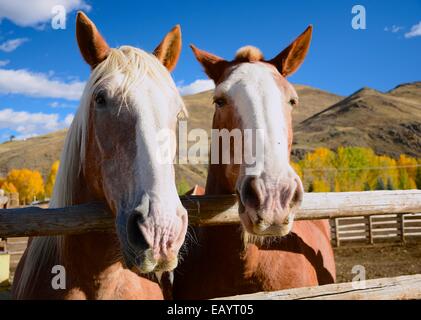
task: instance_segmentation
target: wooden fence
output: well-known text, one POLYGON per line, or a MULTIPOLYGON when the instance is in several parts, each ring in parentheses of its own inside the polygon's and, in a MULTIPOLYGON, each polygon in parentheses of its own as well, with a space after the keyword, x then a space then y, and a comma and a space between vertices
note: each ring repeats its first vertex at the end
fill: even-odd
POLYGON ((356 217, 336 218, 330 220, 332 240, 333 244, 337 246, 345 244, 372 244, 382 242, 402 242, 421 237, 421 214, 403 214, 395 214, 372 216, 373 215, 356 217))
MULTIPOLYGON (((372 243, 376 238, 387 237, 391 224, 397 231, 399 237, 418 235, 420 230, 418 224, 421 211, 421 190, 408 190, 404 191, 386 191, 331 193, 309 193, 305 194, 302 206, 296 213, 296 220, 332 219, 333 223, 333 232, 337 242, 356 240, 356 237, 367 237, 372 243)), ((63 235, 105 230, 114 227, 114 219, 101 203, 92 203, 63 208, 49 209, 44 209, 37 207, 30 207, 18 209, 6 209, 0 210, 0 238, 35 236, 63 235)), ((239 297, 243 299, 310 299, 314 298, 343 299, 421 299, 421 275, 394 278, 367 280, 365 289, 356 289, 352 287, 352 283, 336 284, 311 288, 302 288, 270 293, 260 293, 239 297)), ((182 198, 182 202, 188 211, 190 224, 197 226, 210 226, 239 223, 237 200, 235 196, 189 196, 182 198)))
POLYGON ((398 300, 421 299, 421 274, 416 275, 404 276, 397 277, 368 280, 362 282, 352 282, 336 284, 331 284, 322 286, 290 289, 286 290, 270 292, 261 292, 252 294, 240 295, 231 297, 219 298, 217 299, 232 300, 398 300))
MULTIPOLYGON (((36 207, 29 207, 17 209, 6 209, 0 210, 0 237, 6 238, 11 237, 60 235, 80 233, 109 229, 114 226, 114 219, 101 203, 92 203, 63 208, 49 209, 44 209, 36 207)), ((407 190, 403 191, 382 191, 335 193, 306 193, 301 207, 296 213, 296 220, 332 219, 345 217, 376 216, 388 214, 405 215, 409 217, 416 216, 421 212, 421 190, 407 190)), ((239 223, 238 207, 236 197, 230 196, 196 196, 182 197, 182 202, 188 211, 190 224, 197 226, 209 226, 239 223)))

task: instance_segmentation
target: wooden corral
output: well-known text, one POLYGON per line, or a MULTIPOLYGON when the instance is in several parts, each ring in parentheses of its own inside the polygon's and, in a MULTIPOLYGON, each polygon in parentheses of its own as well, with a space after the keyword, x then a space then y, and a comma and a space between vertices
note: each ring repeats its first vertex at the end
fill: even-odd
POLYGON ((421 274, 414 275, 368 280, 361 282, 352 282, 336 284, 332 284, 315 287, 297 288, 279 291, 269 292, 264 292, 221 298, 217 299, 232 300, 398 300, 421 299, 421 274))
MULTIPOLYGON (((421 236, 421 190, 399 191, 350 192, 346 193, 306 193, 302 206, 296 213, 295 220, 331 219, 333 240, 337 245, 353 241, 377 242, 383 239, 397 239, 401 241, 409 237, 421 236)), ((15 258, 12 253, 12 262, 17 263, 26 245, 26 236, 42 236, 71 234, 110 229, 114 226, 114 219, 102 204, 93 203, 63 208, 47 209, 32 207, 0 210, 0 238, 22 237, 18 239, 9 239, 9 251, 16 246, 15 258)), ((334 284, 320 287, 292 289, 278 292, 260 293, 230 298, 235 299, 409 299, 421 299, 421 275, 391 278, 367 280, 364 288, 354 288, 352 283, 334 284)), ((182 202, 188 211, 190 224, 197 226, 210 226, 239 223, 237 200, 235 196, 182 196, 182 202)))
MULTIPOLYGON (((362 192, 332 193, 306 193, 301 207, 296 213, 295 220, 334 219, 338 218, 368 216, 376 216, 388 214, 405 215, 409 217, 417 217, 421 210, 421 190, 407 190, 403 191, 384 191, 362 192)), ((92 231, 98 231, 112 228, 114 224, 112 216, 101 203, 92 203, 63 208, 45 209, 34 207, 0 210, 0 237, 43 236, 82 233, 92 231)), ((182 202, 189 214, 189 224, 197 226, 208 226, 239 223, 237 197, 229 195, 230 196, 194 196, 182 197, 182 202)), ((339 227, 335 230, 339 235, 339 227)))
POLYGON ((338 246, 346 244, 370 244, 388 242, 402 242, 421 237, 421 213, 409 214, 402 213, 402 214, 381 215, 375 216, 367 216, 340 218, 331 219, 330 222, 332 234, 332 240, 334 245, 338 246))

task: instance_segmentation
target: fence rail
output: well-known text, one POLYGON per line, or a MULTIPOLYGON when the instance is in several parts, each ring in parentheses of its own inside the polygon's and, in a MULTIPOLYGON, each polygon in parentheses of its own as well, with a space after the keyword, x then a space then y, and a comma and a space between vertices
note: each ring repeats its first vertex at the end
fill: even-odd
POLYGON ((326 285, 315 287, 297 288, 279 291, 269 292, 262 292, 215 299, 234 300, 398 300, 421 299, 421 274, 416 275, 410 275, 391 278, 384 278, 380 279, 366 280, 364 287, 362 282, 352 282, 326 285))
MULTIPOLYGON (((336 222, 343 221, 332 228, 336 239, 340 239, 341 234, 350 238, 355 237, 368 236, 371 240, 375 238, 376 229, 380 226, 383 233, 390 233, 394 227, 401 225, 404 233, 405 228, 410 231, 417 234, 420 228, 419 221, 421 210, 421 190, 409 190, 405 191, 387 191, 332 193, 309 193, 305 194, 302 206, 296 214, 296 220, 329 219, 336 222)), ((112 216, 101 203, 91 203, 63 208, 49 209, 44 209, 37 207, 31 207, 16 209, 0 209, 0 238, 73 234, 110 229, 115 225, 112 216)), ((274 300, 297 299, 421 299, 421 275, 390 278, 367 280, 364 288, 355 288, 352 283, 333 284, 317 287, 292 289, 273 292, 263 292, 226 298, 222 299, 269 299, 274 300)), ((180 198, 188 211, 190 224, 197 226, 210 226, 239 223, 237 200, 235 196, 190 196, 180 198)))
MULTIPOLYGON (((0 209, 0 237, 6 238, 12 237, 60 235, 80 233, 110 229, 115 225, 112 216, 101 203, 91 203, 62 208, 44 209, 37 207, 30 207, 15 209, 0 209)), ((405 190, 403 191, 380 191, 336 193, 306 193, 301 207, 296 214, 296 220, 307 220, 365 216, 372 216, 390 214, 404 214, 409 215, 421 212, 421 190, 405 190)), ((226 196, 190 196, 181 198, 183 204, 188 211, 190 224, 197 226, 209 226, 239 223, 237 199, 234 195, 226 196)))

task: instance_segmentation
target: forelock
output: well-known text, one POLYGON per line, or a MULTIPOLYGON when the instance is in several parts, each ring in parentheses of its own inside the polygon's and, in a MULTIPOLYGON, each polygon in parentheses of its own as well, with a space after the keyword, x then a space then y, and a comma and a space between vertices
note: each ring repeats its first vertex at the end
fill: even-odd
POLYGON ((264 57, 261 51, 257 48, 253 46, 247 46, 240 48, 237 52, 235 57, 235 61, 242 62, 252 62, 263 61, 264 57))

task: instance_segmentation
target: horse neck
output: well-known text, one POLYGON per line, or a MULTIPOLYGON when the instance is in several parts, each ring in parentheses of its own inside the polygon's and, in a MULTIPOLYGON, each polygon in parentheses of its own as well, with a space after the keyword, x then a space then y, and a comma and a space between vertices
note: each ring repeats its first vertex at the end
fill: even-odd
POLYGON ((205 195, 214 195, 235 194, 235 183, 238 175, 236 175, 234 171, 231 175, 227 176, 226 172, 232 172, 231 168, 226 165, 222 164, 209 164, 208 172, 205 190, 205 195))
MULTIPOLYGON (((236 262, 240 256, 235 254, 243 251, 243 245, 242 232, 238 225, 228 225, 209 228, 207 227, 201 228, 196 231, 198 235, 203 236, 207 244, 217 249, 219 255, 225 256, 228 259, 234 259, 236 262), (227 241, 232 245, 228 246, 224 245, 224 241, 227 241), (222 244, 218 242, 222 240, 222 244)), ((231 165, 223 164, 220 158, 219 164, 209 164, 205 192, 206 195, 230 195, 235 193, 235 186, 239 172, 239 165, 231 165)), ((213 119, 213 129, 222 129, 213 119)), ((212 149, 210 151, 210 158, 211 160, 212 149)), ((221 151, 219 154, 222 155, 221 151)))
MULTIPOLYGON (((113 269, 114 264, 121 265, 121 261, 119 253, 120 248, 117 236, 115 230, 110 230, 106 232, 92 232, 74 235, 68 235, 63 237, 63 259, 65 264, 69 266, 68 270, 75 270, 80 278, 82 272, 93 274, 100 274, 111 267, 113 269)), ((74 205, 85 203, 103 201, 91 193, 84 178, 79 176, 77 186, 74 191, 74 205)))
MULTIPOLYGON (((222 163, 222 153, 221 146, 217 146, 221 149, 219 153, 220 157, 218 164, 214 164, 210 163, 208 167, 208 172, 205 190, 205 194, 210 195, 216 195, 235 194, 235 189, 236 183, 239 173, 240 165, 230 165, 222 163)), ((218 130, 223 129, 223 126, 216 122, 216 116, 213 120, 212 129, 218 130)), ((210 150, 209 159, 213 158, 212 157, 212 146, 210 150)), ((232 157, 229 161, 233 163, 232 157)))

